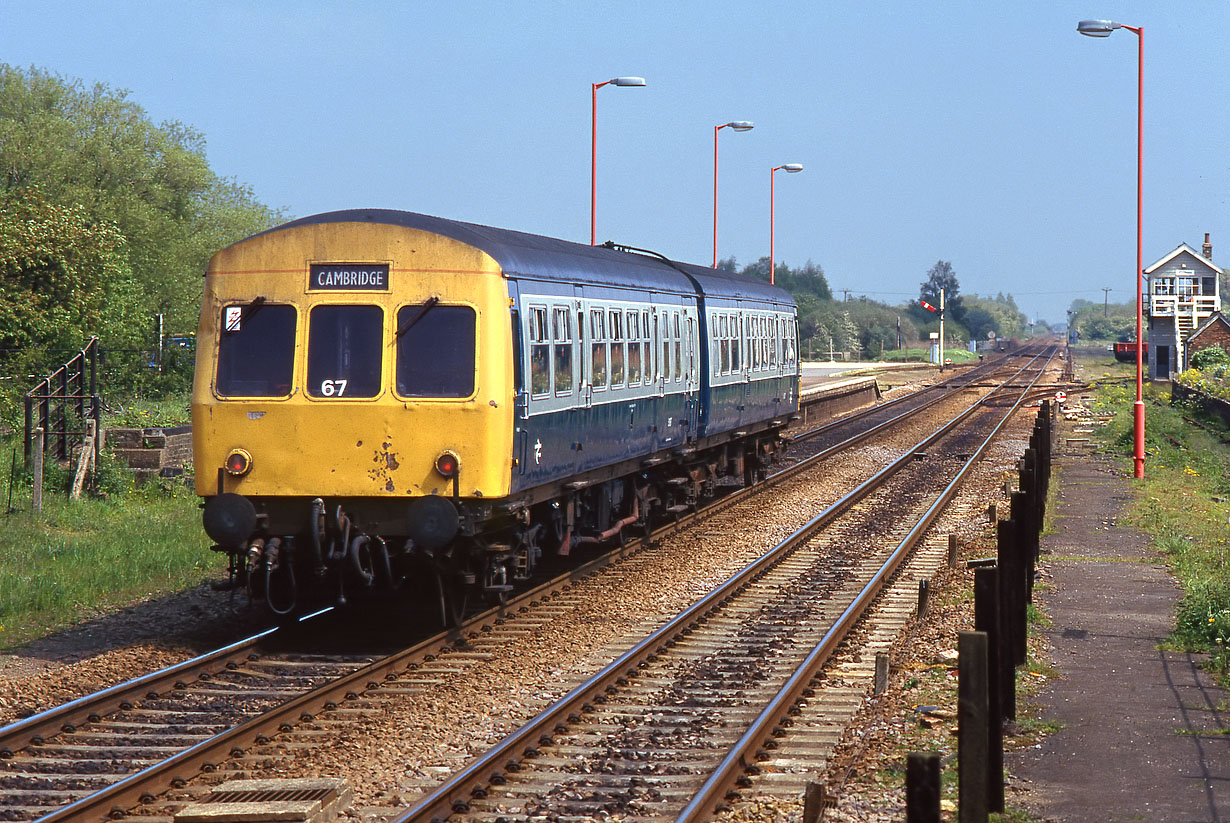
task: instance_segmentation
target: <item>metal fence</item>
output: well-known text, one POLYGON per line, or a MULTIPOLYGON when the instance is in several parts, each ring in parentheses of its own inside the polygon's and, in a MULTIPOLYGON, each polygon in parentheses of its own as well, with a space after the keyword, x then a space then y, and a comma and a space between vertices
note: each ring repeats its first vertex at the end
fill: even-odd
MULTIPOLYGON (((44 433, 44 451, 61 460, 68 460, 74 448, 84 442, 87 433, 86 420, 94 420, 94 432, 101 432, 101 405, 98 387, 98 367, 99 351, 98 338, 92 337, 81 351, 53 372, 25 395, 24 433, 24 465, 28 470, 32 464, 35 431, 40 428, 44 433)), ((98 456, 100 437, 95 436, 93 445, 95 462, 98 456)))

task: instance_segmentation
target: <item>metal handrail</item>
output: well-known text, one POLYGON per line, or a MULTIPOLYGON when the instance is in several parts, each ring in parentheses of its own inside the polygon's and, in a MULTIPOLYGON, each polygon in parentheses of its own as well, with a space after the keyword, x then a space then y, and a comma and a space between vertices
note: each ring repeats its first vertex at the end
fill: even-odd
POLYGON ((99 350, 98 337, 91 337, 80 351, 25 394, 24 439, 23 454, 25 468, 29 469, 32 463, 32 453, 36 429, 44 431, 44 451, 52 451, 59 460, 68 460, 72 449, 84 442, 87 433, 86 420, 93 420, 96 434, 93 445, 95 465, 100 451, 101 403, 98 389, 97 368, 99 350), (74 413, 82 428, 70 427, 70 414, 74 413))

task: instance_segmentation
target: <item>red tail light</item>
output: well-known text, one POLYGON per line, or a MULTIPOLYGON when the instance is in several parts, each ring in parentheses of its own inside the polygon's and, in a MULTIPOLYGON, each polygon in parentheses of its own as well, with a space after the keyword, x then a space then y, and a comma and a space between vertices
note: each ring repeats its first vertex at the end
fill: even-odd
POLYGON ((251 456, 246 450, 237 448, 231 450, 228 454, 224 462, 224 467, 227 473, 237 477, 245 475, 250 471, 252 461, 251 456))
POLYGON ((435 465, 435 469, 441 476, 451 479, 456 477, 459 473, 460 461, 458 456, 454 453, 450 451, 445 451, 436 458, 435 465))

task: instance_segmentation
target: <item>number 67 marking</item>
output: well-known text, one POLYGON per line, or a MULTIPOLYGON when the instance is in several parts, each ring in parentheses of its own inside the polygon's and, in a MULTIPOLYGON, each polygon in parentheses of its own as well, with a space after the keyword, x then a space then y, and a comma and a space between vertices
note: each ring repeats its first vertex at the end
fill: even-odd
POLYGON ((330 397, 335 395, 339 397, 343 395, 348 381, 344 379, 336 380, 325 380, 321 382, 320 392, 323 396, 330 397))

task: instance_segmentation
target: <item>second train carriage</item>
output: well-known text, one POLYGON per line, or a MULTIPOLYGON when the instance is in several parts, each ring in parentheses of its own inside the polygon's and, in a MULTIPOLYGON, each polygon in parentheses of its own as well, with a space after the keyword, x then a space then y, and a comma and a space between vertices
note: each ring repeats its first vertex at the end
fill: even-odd
POLYGON ((454 604, 467 589, 499 593, 531 575, 541 555, 618 537, 627 529, 647 527, 651 518, 691 508, 725 476, 749 480, 778 446, 780 430, 797 409, 799 372, 795 305, 785 291, 731 274, 625 250, 585 245, 399 211, 354 209, 295 220, 216 253, 207 272, 192 406, 197 490, 205 499, 205 530, 233 559, 232 570, 283 612, 308 603, 311 592, 394 585, 427 569, 454 604))

